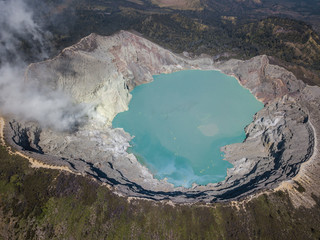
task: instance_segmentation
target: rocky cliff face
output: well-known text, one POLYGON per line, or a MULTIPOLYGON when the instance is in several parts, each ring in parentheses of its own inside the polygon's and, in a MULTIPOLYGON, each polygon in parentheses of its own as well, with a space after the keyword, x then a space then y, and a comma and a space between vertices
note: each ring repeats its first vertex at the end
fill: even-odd
POLYGON ((113 118, 118 113, 126 110, 131 97, 129 93, 135 86, 152 81, 152 75, 175 71, 183 69, 202 66, 206 65, 210 66, 213 62, 209 59, 201 59, 192 64, 185 60, 143 38, 125 31, 121 31, 120 33, 109 37, 104 37, 92 34, 84 38, 77 44, 65 49, 54 59, 47 61, 30 65, 26 77, 29 81, 35 81, 35 84, 49 86, 54 90, 57 89, 62 90, 71 95, 75 102, 93 105, 102 122, 106 123, 110 125, 113 118))
POLYGON ((54 89, 62 89, 72 97, 75 102, 91 104, 95 109, 90 115, 90 121, 74 133, 63 133, 41 128, 35 123, 11 120, 6 124, 5 135, 8 142, 32 156, 50 164, 68 166, 73 172, 89 175, 112 186, 116 193, 133 197, 141 197, 160 200, 171 200, 176 202, 221 201, 236 199, 257 191, 276 187, 283 181, 292 179, 299 171, 301 164, 312 156, 313 161, 318 161, 318 153, 313 150, 317 147, 316 137, 318 129, 314 127, 315 120, 314 109, 319 109, 319 101, 320 91, 318 87, 310 88, 285 69, 271 64, 266 56, 259 56, 247 61, 231 60, 224 62, 215 62, 209 57, 192 59, 188 57, 176 55, 135 34, 123 31, 115 35, 104 37, 92 34, 82 40, 77 44, 66 49, 54 59, 30 65, 26 75, 28 81, 44 84, 54 89), (243 143, 233 144, 223 148, 226 158, 235 166, 228 170, 227 178, 223 182, 201 186, 194 185, 191 189, 175 188, 165 181, 154 179, 151 173, 137 161, 133 155, 126 152, 131 136, 120 129, 112 129, 111 122, 116 114, 127 109, 131 97, 130 92, 135 86, 152 81, 152 75, 177 71, 183 69, 215 69, 234 76, 260 100, 265 104, 265 108, 255 115, 252 123, 245 129, 247 137, 243 143))

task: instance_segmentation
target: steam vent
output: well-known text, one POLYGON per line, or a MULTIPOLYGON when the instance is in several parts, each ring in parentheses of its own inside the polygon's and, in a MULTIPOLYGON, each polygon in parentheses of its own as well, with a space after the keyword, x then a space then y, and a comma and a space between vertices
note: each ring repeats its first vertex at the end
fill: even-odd
MULTIPOLYGON (((65 49, 56 58, 29 65, 25 76, 28 83, 54 90, 61 90, 85 111, 78 123, 68 129, 55 130, 52 126, 42 127, 37 122, 21 120, 14 116, 6 119, 3 132, 5 140, 12 146, 42 166, 61 169, 77 174, 90 176, 107 185, 116 193, 123 196, 134 197, 156 200, 167 200, 176 203, 214 202, 236 200, 261 192, 292 186, 298 181, 305 190, 303 197, 313 203, 311 195, 314 186, 318 186, 319 158, 317 137, 320 130, 320 88, 316 86, 308 86, 284 68, 270 64, 268 57, 263 55, 244 61, 235 59, 216 62, 211 57, 205 56, 192 58, 187 54, 177 55, 131 32, 122 31, 106 37, 92 34, 84 38, 78 43, 65 49), (177 74, 183 70, 211 70, 220 71, 221 76, 234 79, 235 84, 240 84, 248 94, 255 97, 251 99, 260 105, 249 116, 249 121, 240 127, 242 138, 235 143, 221 146, 224 161, 227 165, 224 176, 216 181, 212 180, 196 183, 191 179, 188 184, 176 183, 166 174, 157 177, 148 164, 144 164, 142 159, 137 159, 138 153, 128 149, 134 142, 133 133, 112 126, 113 120, 127 111, 130 103, 134 101, 135 93, 131 94, 144 84, 152 82, 154 76, 170 73, 177 74)), ((197 124, 199 134, 215 135, 216 131, 225 131, 206 122, 197 124)), ((189 86, 196 91, 196 87, 204 83, 184 81, 179 82, 181 91, 189 86)), ((289 195, 297 206, 302 196, 292 190, 289 195)))

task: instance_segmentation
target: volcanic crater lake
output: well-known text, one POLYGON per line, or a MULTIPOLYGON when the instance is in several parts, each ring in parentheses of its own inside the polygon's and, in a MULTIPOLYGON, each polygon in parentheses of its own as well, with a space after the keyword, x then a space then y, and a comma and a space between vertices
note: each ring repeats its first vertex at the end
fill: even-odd
POLYGON ((176 186, 192 187, 192 183, 204 185, 221 181, 226 177, 227 168, 231 168, 232 164, 225 160, 220 148, 228 144, 242 142, 245 138, 244 128, 251 122, 255 113, 263 108, 263 104, 257 100, 249 91, 241 86, 236 79, 216 71, 187 70, 168 74, 155 75, 153 82, 137 86, 131 93, 133 97, 129 105, 129 110, 118 114, 113 121, 113 128, 122 128, 135 137, 131 141, 131 147, 128 151, 134 153, 138 160, 144 165, 159 179, 165 179, 176 186))

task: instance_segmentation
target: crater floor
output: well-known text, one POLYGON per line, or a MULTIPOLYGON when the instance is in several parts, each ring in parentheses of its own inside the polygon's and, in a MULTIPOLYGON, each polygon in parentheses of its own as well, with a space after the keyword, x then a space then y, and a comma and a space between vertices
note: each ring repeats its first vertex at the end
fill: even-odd
MULTIPOLYGON (((275 65, 270 64, 267 56, 258 56, 246 61, 234 60, 215 62, 208 56, 202 56, 194 59, 181 55, 177 55, 133 33, 122 31, 112 36, 104 37, 93 34, 86 37, 76 44, 64 50, 54 59, 30 65, 26 73, 26 80, 33 84, 45 84, 53 89, 62 89, 78 103, 85 103, 94 106, 95 111, 91 113, 89 121, 75 132, 59 132, 43 128, 34 122, 20 120, 13 116, 7 118, 4 130, 5 139, 8 143, 26 154, 47 164, 68 167, 72 172, 91 176, 109 185, 116 193, 131 197, 138 197, 159 200, 169 200, 179 203, 226 201, 237 199, 262 190, 275 188, 295 177, 298 173, 302 163, 306 162, 299 174, 300 180, 308 175, 310 190, 318 180, 317 175, 313 174, 319 161, 316 137, 319 131, 319 118, 320 88, 306 85, 285 69, 275 65), (225 180, 218 183, 211 183, 205 186, 192 185, 192 188, 176 187, 166 181, 155 179, 148 169, 142 166, 133 155, 126 152, 131 136, 122 130, 111 128, 111 122, 117 113, 127 110, 131 97, 130 92, 135 86, 152 81, 152 75, 190 69, 217 70, 234 77, 258 99, 264 103, 265 107, 255 115, 253 121, 245 128, 246 136, 245 142, 224 146, 225 158, 234 165, 229 169, 225 180)), ((311 194, 307 185, 305 194, 311 194)))

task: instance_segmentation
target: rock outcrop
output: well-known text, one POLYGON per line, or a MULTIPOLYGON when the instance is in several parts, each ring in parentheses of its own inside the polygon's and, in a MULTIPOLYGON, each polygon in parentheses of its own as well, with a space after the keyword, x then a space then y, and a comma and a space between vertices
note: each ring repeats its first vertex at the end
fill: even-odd
POLYGON ((30 65, 26 74, 27 81, 33 84, 49 86, 53 89, 62 89, 72 97, 76 103, 86 103, 94 106, 95 111, 90 114, 90 121, 73 133, 64 133, 42 128, 35 123, 12 119, 7 121, 5 132, 7 142, 33 157, 50 164, 66 166, 74 172, 89 175, 112 186, 115 192, 122 195, 159 200, 171 200, 175 202, 222 201, 237 199, 254 192, 277 187, 281 182, 292 179, 299 171, 301 164, 311 158, 318 160, 316 136, 319 130, 314 125, 316 117, 313 113, 319 109, 320 88, 307 86, 284 68, 270 64, 267 56, 258 56, 247 61, 231 60, 224 62, 214 62, 212 58, 205 56, 193 59, 185 56, 179 56, 133 33, 123 31, 112 36, 104 37, 92 34, 65 50, 54 59, 30 65), (141 165, 133 155, 126 152, 132 136, 121 129, 112 129, 111 122, 116 114, 127 109, 131 97, 130 92, 135 86, 152 81, 152 75, 176 71, 185 69, 219 70, 229 75, 233 75, 261 101, 265 104, 265 108, 255 115, 252 123, 245 128, 247 138, 244 142, 226 146, 222 149, 225 153, 226 159, 235 166, 228 170, 227 178, 221 182, 202 186, 194 185, 189 190, 182 187, 175 188, 164 180, 155 180, 148 169, 141 165))
POLYGON ((28 69, 26 78, 34 84, 38 86, 44 85, 54 90, 58 89, 66 92, 73 98, 75 102, 94 105, 101 122, 111 125, 112 120, 117 113, 127 110, 128 104, 131 98, 129 92, 137 85, 153 81, 152 75, 203 66, 212 66, 212 60, 205 58, 193 61, 192 63, 178 56, 143 38, 125 31, 121 31, 120 33, 109 37, 104 37, 92 34, 84 38, 77 44, 63 50, 58 56, 51 60, 39 63, 31 64, 28 69))

